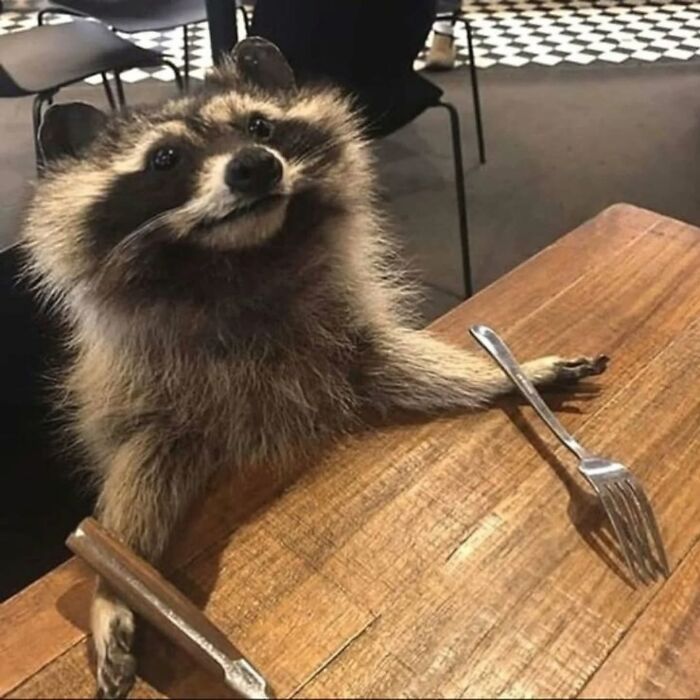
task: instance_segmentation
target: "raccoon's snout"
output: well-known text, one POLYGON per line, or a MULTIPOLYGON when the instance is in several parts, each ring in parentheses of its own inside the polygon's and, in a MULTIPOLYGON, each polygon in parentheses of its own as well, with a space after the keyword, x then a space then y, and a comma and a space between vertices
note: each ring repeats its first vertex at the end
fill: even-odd
POLYGON ((270 193, 282 178, 283 170, 281 161, 269 150, 259 147, 250 147, 242 149, 226 166, 224 177, 226 184, 232 193, 253 196, 261 196, 270 193))

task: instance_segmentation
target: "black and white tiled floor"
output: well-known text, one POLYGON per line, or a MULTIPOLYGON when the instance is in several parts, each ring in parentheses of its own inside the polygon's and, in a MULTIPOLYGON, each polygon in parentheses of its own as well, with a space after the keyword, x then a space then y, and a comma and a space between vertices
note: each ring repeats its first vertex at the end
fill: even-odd
MULTIPOLYGON (((700 56, 700 2, 689 0, 666 2, 662 0, 471 0, 463 5, 473 27, 476 64, 483 69, 497 65, 520 67, 529 65, 554 66, 562 64, 587 65, 596 62, 618 64, 627 61, 651 62, 662 61, 686 61, 700 56)), ((457 39, 460 62, 467 62, 466 32, 458 26, 457 39)))
MULTIPOLYGON (((547 0, 463 0, 464 14, 471 20, 474 36, 476 65, 481 68, 500 66, 512 67, 604 64, 617 64, 628 62, 687 61, 700 58, 700 1, 692 0, 547 0)), ((0 15, 0 34, 36 26, 36 8, 46 4, 41 0, 5 0, 5 10, 0 15)), ((140 45, 167 53, 178 64, 182 64, 182 31, 176 30, 164 32, 145 32, 128 36, 140 45)), ((201 78, 212 61, 207 26, 203 24, 190 28, 191 77, 201 78)), ((164 80, 173 79, 169 69, 145 70, 135 69, 121 75, 126 82, 137 82, 148 77, 164 80)), ((457 24, 458 65, 467 62, 466 34, 462 24, 457 24)), ((242 19, 239 14, 239 36, 245 35, 242 19)), ((416 68, 423 66, 419 57, 416 68)), ((99 82, 99 78, 87 82, 99 82)))

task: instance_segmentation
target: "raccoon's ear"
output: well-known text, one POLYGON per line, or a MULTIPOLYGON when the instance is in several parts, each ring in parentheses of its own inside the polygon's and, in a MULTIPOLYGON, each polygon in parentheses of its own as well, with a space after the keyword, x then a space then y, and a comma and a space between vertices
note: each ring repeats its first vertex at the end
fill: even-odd
POLYGON ((261 37, 249 37, 238 43, 232 51, 232 60, 239 78, 249 84, 272 93, 293 91, 297 88, 293 72, 286 59, 276 45, 261 37))
POLYGON ((79 157, 103 129, 108 118, 105 114, 98 109, 86 103, 76 102, 53 105, 44 113, 39 130, 39 145, 44 161, 48 163, 64 156, 79 157))

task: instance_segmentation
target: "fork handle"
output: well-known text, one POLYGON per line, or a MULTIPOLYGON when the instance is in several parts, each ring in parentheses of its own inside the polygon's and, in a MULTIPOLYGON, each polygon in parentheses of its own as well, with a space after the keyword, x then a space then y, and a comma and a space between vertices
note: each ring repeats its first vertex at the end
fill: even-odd
POLYGON ((563 445, 581 460, 587 456, 587 452, 583 447, 564 427, 549 408, 521 367, 504 341, 489 327, 482 325, 471 326, 470 332, 476 340, 492 357, 515 385, 524 397, 563 445))

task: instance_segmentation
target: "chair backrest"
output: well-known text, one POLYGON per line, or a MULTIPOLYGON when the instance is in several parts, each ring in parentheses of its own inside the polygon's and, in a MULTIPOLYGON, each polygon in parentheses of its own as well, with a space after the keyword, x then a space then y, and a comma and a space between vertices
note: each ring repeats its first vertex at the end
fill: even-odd
POLYGON ((413 72, 413 61, 425 42, 435 14, 436 0, 257 0, 251 32, 273 41, 284 53, 300 81, 330 81, 356 94, 366 109, 375 134, 385 134, 404 124, 440 98, 441 90, 413 72))

